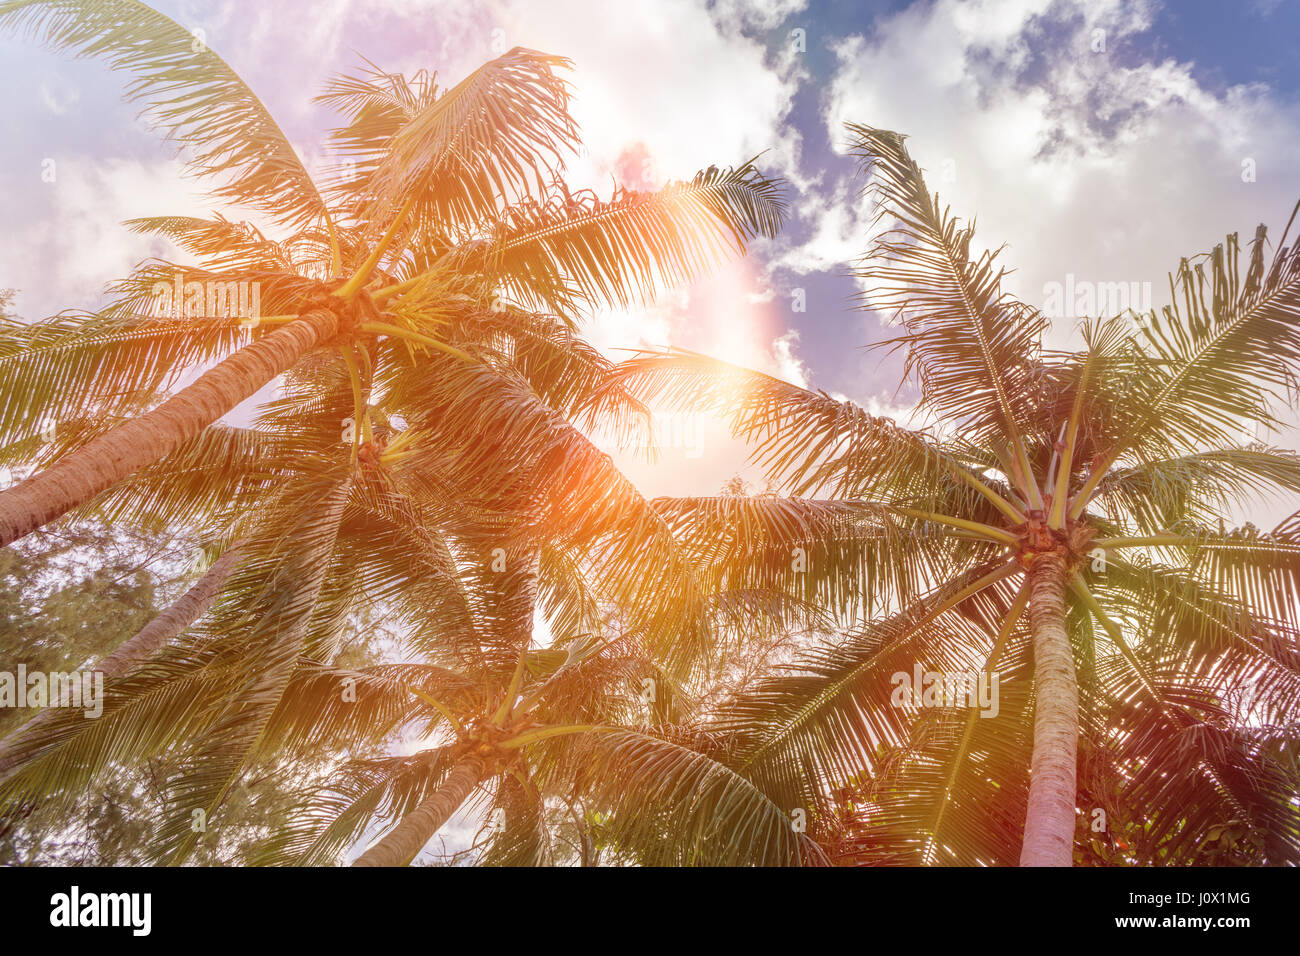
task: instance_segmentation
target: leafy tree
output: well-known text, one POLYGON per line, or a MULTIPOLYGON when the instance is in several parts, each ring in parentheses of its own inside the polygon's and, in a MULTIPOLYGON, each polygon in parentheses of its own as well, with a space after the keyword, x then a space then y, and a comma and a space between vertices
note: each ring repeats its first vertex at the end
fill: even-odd
MULTIPOLYGON (((174 588, 184 572, 177 569, 177 558, 184 554, 184 546, 139 535, 131 535, 88 524, 38 534, 31 539, 0 550, 0 631, 5 637, 6 669, 12 672, 18 662, 34 672, 72 671, 96 660, 145 625, 155 613, 158 599, 174 588)), ((17 707, 0 711, 0 737, 32 717, 33 709, 17 707)))
MULTIPOLYGON (((83 523, 56 531, 40 532, 0 551, 0 630, 5 640, 5 669, 13 673, 19 661, 31 672, 73 672, 85 670, 159 616, 159 605, 184 588, 192 575, 192 544, 128 530, 83 523)), ((14 809, 0 823, 0 860, 7 864, 127 865, 145 862, 163 804, 163 783, 172 771, 165 754, 134 768, 117 766, 79 796, 71 808, 28 804, 14 809)), ((306 782, 324 776, 339 759, 323 749, 301 760, 285 763, 237 788, 230 797, 237 823, 222 833, 223 840, 195 855, 198 863, 225 864, 245 862, 252 850, 285 824, 286 814, 306 782)), ((32 708, 0 711, 0 737, 32 720, 32 708)), ((359 665, 369 662, 373 651, 354 637, 347 655, 359 665)))

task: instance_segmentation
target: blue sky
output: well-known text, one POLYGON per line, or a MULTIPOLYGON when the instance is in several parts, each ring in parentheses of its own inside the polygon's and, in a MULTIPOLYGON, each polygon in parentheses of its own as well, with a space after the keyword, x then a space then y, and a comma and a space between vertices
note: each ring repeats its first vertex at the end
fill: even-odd
MULTIPOLYGON (((871 211, 857 194, 863 180, 844 150, 844 120, 897 129, 955 213, 978 221, 977 241, 1006 248, 1010 291, 1041 307, 1051 282, 1150 283, 1159 306, 1165 273, 1180 257, 1207 250, 1229 230, 1250 234, 1261 220, 1280 230, 1300 192, 1300 68, 1293 50, 1300 23, 1298 0, 1227 3, 1136 0, 866 3, 843 0, 666 0, 624 3, 425 0, 158 3, 224 56, 262 96, 311 165, 323 165, 328 115, 309 101, 331 71, 355 69, 362 54, 391 70, 435 69, 452 82, 500 50, 517 44, 572 57, 575 105, 589 148, 571 164, 571 182, 607 193, 611 177, 640 172, 648 185, 763 153, 762 165, 790 181, 791 219, 782 237, 689 289, 671 290, 646 307, 592 315, 587 334, 604 349, 680 344, 854 399, 875 411, 906 416, 916 394, 898 386, 898 361, 862 347, 890 335, 878 314, 854 309, 855 282, 845 270, 868 247, 871 211), (796 290, 803 290, 806 312, 791 309, 796 290)), ((105 283, 147 255, 175 255, 164 244, 128 234, 118 223, 126 217, 212 209, 165 146, 120 98, 126 79, 101 65, 39 50, 23 38, 0 37, 0 175, 9 226, 0 238, 0 287, 19 288, 18 310, 27 318, 96 305, 105 283), (51 158, 57 166, 53 183, 40 175, 51 158)), ((699 448, 652 466, 630 465, 638 482, 653 494, 708 490, 743 467, 743 451, 707 424, 699 448)), ((1078 316, 1056 321, 1052 344, 1067 344, 1078 316)))

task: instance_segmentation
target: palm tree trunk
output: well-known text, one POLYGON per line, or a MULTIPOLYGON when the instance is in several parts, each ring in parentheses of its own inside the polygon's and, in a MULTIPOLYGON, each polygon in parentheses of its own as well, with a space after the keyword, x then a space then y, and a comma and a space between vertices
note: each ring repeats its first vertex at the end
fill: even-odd
POLYGON ((440 785, 389 833, 354 861, 352 866, 403 866, 408 864, 467 799, 478 784, 486 778, 488 769, 485 760, 474 754, 469 754, 457 762, 440 785))
MULTIPOLYGON (((209 608, 228 577, 239 555, 239 544, 227 550, 185 594, 132 637, 118 647, 94 668, 106 681, 128 670, 131 665, 150 656, 197 620, 209 608)), ((19 745, 46 726, 59 711, 55 708, 45 708, 0 741, 0 781, 27 756, 19 745)))
POLYGON ((1020 864, 1024 866, 1071 866, 1076 824, 1076 771, 1078 724, 1078 694, 1072 649, 1065 623, 1065 590, 1069 573, 1063 556, 1049 553, 1036 556, 1029 570, 1029 614, 1034 653, 1035 675, 1034 679, 1035 701, 1034 741, 1027 812, 1020 864))
POLYGON ((103 434, 10 489, 0 493, 0 548, 70 511, 176 449, 298 361, 302 355, 337 333, 338 317, 328 309, 317 308, 228 357, 157 408, 103 434))

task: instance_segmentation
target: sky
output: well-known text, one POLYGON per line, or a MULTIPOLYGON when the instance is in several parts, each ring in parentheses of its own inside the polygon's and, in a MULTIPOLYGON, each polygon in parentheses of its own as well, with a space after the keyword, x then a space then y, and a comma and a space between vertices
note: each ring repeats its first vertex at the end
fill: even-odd
MULTIPOLYGON (((858 308, 850 266, 868 247, 872 211, 859 194, 865 178, 847 150, 844 122, 897 130, 955 214, 978 221, 977 246, 1004 249, 1008 290, 1043 309, 1054 284, 1150 283, 1153 307, 1165 304, 1166 271, 1238 230, 1247 238, 1261 221, 1280 231, 1300 194, 1299 0, 916 0, 586 0, 161 0, 155 5, 220 53, 258 93, 313 170, 329 165, 325 135, 334 120, 311 99, 331 73, 357 71, 367 58, 388 71, 436 70, 445 86, 510 47, 523 46, 572 58, 573 107, 586 143, 566 173, 572 188, 647 187, 757 157, 763 171, 786 179, 791 218, 780 236, 690 287, 667 290, 653 303, 588 316, 584 334, 615 358, 631 349, 672 345, 698 350, 860 403, 874 413, 908 417, 917 395, 901 385, 898 358, 868 347, 892 335, 884 316, 858 308)), ((27 320, 102 303, 105 285, 151 255, 184 261, 167 243, 130 234, 122 220, 157 214, 257 216, 210 202, 167 144, 121 99, 127 80, 99 63, 41 50, 25 38, 0 35, 0 194, 6 198, 0 241, 0 289, 17 288, 16 309, 27 320)), ((731 475, 760 478, 717 420, 678 418, 660 422, 661 454, 654 464, 620 453, 619 463, 648 495, 714 493, 731 475)), ((467 807, 442 834, 448 844, 463 849, 478 826, 477 809, 467 807)), ((1244 517, 1266 526, 1295 509, 1295 502, 1258 501, 1244 517)), ((1080 316, 1066 314, 1052 321, 1051 345, 1071 344, 1080 316)), ((1271 440, 1297 448, 1300 430, 1271 440)))
MULTIPOLYGON (((786 179, 791 218, 780 236, 689 287, 667 290, 653 303, 590 315, 584 334, 614 357, 636 348, 672 345, 698 350, 906 419, 917 395, 901 385, 898 357, 867 347, 891 336, 885 316, 858 307, 850 266, 867 249, 872 211, 860 193, 865 177, 846 149, 845 121, 905 132, 913 155, 955 214, 977 221, 976 245, 1003 249, 1009 291, 1038 308, 1049 307, 1052 285, 1123 283, 1166 302, 1168 270, 1238 230, 1247 238, 1261 221, 1280 231, 1300 194, 1300 68, 1292 47, 1300 31, 1300 0, 1222 2, 1135 0, 926 0, 912 3, 835 0, 623 0, 617 4, 560 0, 231 0, 156 4, 221 54, 255 89, 313 169, 328 165, 325 135, 334 120, 310 99, 332 73, 358 70, 367 58, 389 71, 436 70, 445 85, 510 47, 523 46, 572 58, 573 107, 586 145, 566 171, 570 184, 608 194, 613 181, 644 187, 757 157, 762 170, 786 179)), ((258 218, 208 201, 174 154, 120 97, 127 81, 101 64, 39 49, 22 36, 0 36, 0 191, 6 198, 6 228, 0 232, 0 288, 17 288, 16 309, 28 319, 99 303, 106 283, 149 255, 183 259, 163 241, 131 235, 120 222, 134 216, 222 211, 235 218, 258 218)), ((759 479, 719 421, 681 418, 661 423, 662 451, 656 464, 619 456, 630 476, 649 494, 713 493, 732 474, 759 479)), ((1049 344, 1069 345, 1081 317, 1065 313, 1053 321, 1049 344)), ((1294 509, 1294 502, 1260 502, 1249 516, 1262 525, 1294 509)), ((1296 447, 1295 429, 1272 440, 1296 447)))

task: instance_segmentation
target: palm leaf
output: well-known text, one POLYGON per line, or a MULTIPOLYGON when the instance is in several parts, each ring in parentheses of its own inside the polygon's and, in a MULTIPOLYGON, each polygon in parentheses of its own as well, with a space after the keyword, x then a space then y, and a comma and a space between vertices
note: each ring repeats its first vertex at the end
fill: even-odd
POLYGON ((297 227, 328 218, 326 207, 292 146, 259 99, 215 52, 170 18, 133 0, 6 0, 0 4, 0 28, 34 35, 56 49, 72 49, 82 56, 103 57, 113 68, 125 70, 136 76, 127 89, 127 98, 144 102, 150 119, 168 131, 170 137, 191 151, 191 168, 198 174, 221 177, 214 195, 259 209, 281 223, 297 227))

